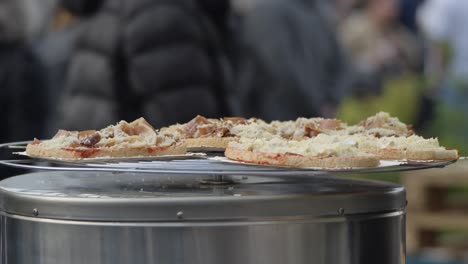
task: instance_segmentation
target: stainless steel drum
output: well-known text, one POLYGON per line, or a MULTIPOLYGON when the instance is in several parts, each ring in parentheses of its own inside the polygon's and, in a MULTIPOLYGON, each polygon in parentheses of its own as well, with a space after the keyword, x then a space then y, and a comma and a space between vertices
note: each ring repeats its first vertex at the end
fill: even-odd
POLYGON ((1 249, 2 264, 61 264, 92 263, 109 264, 132 263, 186 264, 405 264, 405 191, 403 187, 387 183, 340 178, 328 176, 292 177, 277 177, 225 176, 222 182, 211 182, 200 175, 161 175, 97 172, 43 172, 21 175, 0 182, 1 220, 1 249))

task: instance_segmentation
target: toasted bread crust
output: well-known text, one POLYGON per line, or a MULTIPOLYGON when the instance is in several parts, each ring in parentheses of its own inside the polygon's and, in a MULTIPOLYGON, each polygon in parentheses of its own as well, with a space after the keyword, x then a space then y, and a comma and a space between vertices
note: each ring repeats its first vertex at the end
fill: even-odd
POLYGON ((406 153, 406 158, 409 160, 455 160, 459 158, 459 155, 457 150, 451 149, 447 149, 443 150, 415 150, 417 151, 407 150, 406 153))
POLYGON ((37 144, 27 144, 26 153, 31 156, 36 157, 54 158, 63 159, 77 159, 88 158, 111 157, 132 157, 145 156, 143 157, 154 156, 169 155, 182 154, 186 154, 186 144, 180 143, 175 145, 162 147, 158 146, 132 147, 122 148, 117 147, 105 148, 59 148, 49 149, 37 144))
POLYGON ((227 148, 228 144, 233 141, 238 140, 238 137, 207 137, 205 138, 188 138, 184 139, 184 141, 187 145, 187 149, 191 151, 197 150, 198 151, 208 150, 215 149, 223 150, 227 148))
POLYGON ((459 155, 457 150, 451 150, 447 149, 443 150, 414 150, 392 149, 367 149, 366 152, 376 155, 379 159, 384 160, 453 160, 458 159, 459 155))
POLYGON ((239 161, 257 164, 275 165, 279 166, 298 167, 311 167, 334 168, 363 167, 375 167, 379 165, 379 160, 375 157, 371 156, 353 157, 323 157, 304 156, 292 153, 273 153, 255 152, 231 147, 227 147, 225 154, 228 159, 239 161))
POLYGON ((379 159, 384 160, 402 160, 406 159, 406 151, 399 149, 393 149, 388 148, 384 149, 365 149, 364 151, 368 153, 376 155, 379 159))

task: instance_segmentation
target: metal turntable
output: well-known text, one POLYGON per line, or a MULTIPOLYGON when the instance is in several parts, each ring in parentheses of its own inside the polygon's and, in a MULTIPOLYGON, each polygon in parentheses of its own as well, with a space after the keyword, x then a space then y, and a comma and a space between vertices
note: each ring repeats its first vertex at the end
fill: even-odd
MULTIPOLYGON (((194 155, 175 159, 139 160, 107 160, 74 162, 28 159, 1 160, 3 165, 32 169, 40 171, 16 176, 0 182, 0 250, 2 263, 9 264, 43 263, 52 264, 102 263, 106 264, 133 263, 193 264, 286 264, 405 264, 405 218, 406 196, 404 187, 391 183, 345 178, 346 174, 411 170, 446 166, 453 162, 404 162, 385 164, 377 168, 328 170, 317 168, 296 169, 231 163, 211 155, 194 155)), ((2 145, 17 151, 22 143, 2 145)))

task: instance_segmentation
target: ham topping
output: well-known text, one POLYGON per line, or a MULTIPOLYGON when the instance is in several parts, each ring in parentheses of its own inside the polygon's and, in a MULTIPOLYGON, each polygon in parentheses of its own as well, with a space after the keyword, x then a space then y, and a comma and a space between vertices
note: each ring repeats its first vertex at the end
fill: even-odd
POLYGON ((212 136, 221 137, 228 136, 231 127, 236 124, 240 124, 247 123, 246 119, 237 117, 227 117, 222 120, 216 119, 208 119, 199 115, 184 125, 184 133, 186 138, 191 138, 208 137, 212 136))
POLYGON ((296 129, 292 137, 298 139, 304 137, 315 137, 319 134, 323 133, 328 130, 342 130, 343 128, 342 122, 340 120, 332 119, 310 119, 298 118, 296 122, 296 129))
POLYGON ((63 136, 69 136, 73 134, 74 133, 78 133, 75 131, 70 131, 59 129, 61 130, 58 130, 56 134, 53 137, 53 138, 57 138, 63 136))
POLYGON ((225 121, 229 121, 233 123, 231 124, 237 125, 242 124, 240 125, 248 124, 247 119, 240 117, 226 117, 222 119, 225 121))
POLYGON ((186 137, 194 137, 194 136, 197 131, 199 126, 201 125, 212 124, 209 120, 202 116, 198 115, 190 121, 185 125, 184 130, 186 137))
POLYGON ((341 121, 336 119, 325 119, 317 121, 320 128, 331 130, 339 130, 343 129, 341 121))
POLYGON ((366 129, 368 134, 371 134, 377 137, 392 136, 409 136, 414 133, 409 126, 401 122, 400 122, 398 118, 391 117, 388 113, 380 112, 375 115, 376 116, 369 117, 365 120, 361 121, 358 125, 363 127, 366 129))
POLYGON ((101 139, 101 135, 98 133, 96 132, 84 138, 80 139, 80 145, 87 147, 94 147, 101 139))

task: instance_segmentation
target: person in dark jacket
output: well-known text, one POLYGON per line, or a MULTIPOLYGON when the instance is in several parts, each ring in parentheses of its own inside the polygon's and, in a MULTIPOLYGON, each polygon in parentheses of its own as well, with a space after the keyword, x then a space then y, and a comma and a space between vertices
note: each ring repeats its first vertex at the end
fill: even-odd
POLYGON ((86 18, 88 24, 78 43, 69 67, 60 109, 61 117, 57 126, 66 129, 95 129, 103 127, 123 119, 130 120, 143 116, 156 127, 187 121, 199 114, 211 117, 220 117, 229 114, 229 107, 224 98, 224 91, 229 83, 227 79, 229 68, 224 57, 223 46, 223 17, 219 12, 226 12, 228 1, 188 0, 64 0, 64 5, 75 14, 86 18))
MULTIPOLYGON (((42 65, 31 49, 27 42, 28 39, 25 12, 22 8, 21 1, 1 1, 0 7, 0 49, 0 144, 15 141, 31 140, 34 136, 39 138, 43 136, 44 123, 47 111, 47 98, 44 85, 42 65)), ((0 179, 19 173, 21 171, 0 166, 0 179)), ((0 160, 16 158, 11 154, 11 149, 0 149, 0 160)))
POLYGON ((333 116, 335 107, 348 91, 351 81, 347 62, 338 43, 332 21, 323 10, 324 1, 314 0, 274 0, 270 1, 260 1, 244 13, 240 28, 241 34, 239 48, 239 59, 236 64, 236 79, 238 92, 242 103, 238 108, 242 115, 249 116, 255 116, 269 120, 276 119, 284 120, 297 118, 299 116, 333 116))

